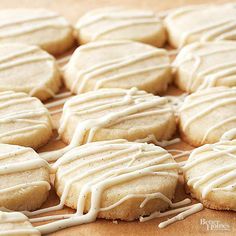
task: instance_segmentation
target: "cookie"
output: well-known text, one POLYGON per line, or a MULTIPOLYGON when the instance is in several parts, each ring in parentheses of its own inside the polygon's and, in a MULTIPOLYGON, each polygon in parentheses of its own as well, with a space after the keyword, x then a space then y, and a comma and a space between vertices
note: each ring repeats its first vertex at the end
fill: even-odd
POLYGON ((73 54, 65 69, 64 76, 64 80, 66 87, 74 93, 78 94, 89 91, 104 88, 121 88, 128 89, 134 87, 153 93, 162 93, 166 90, 168 85, 171 81, 171 68, 166 49, 158 49, 148 45, 136 42, 128 41, 100 41, 98 42, 92 42, 78 48, 73 54))
POLYGON ((199 200, 207 207, 212 209, 221 210, 236 210, 236 173, 235 169, 236 165, 236 140, 206 145, 196 149, 192 152, 186 164, 183 168, 184 175, 187 187, 193 197, 199 200))
POLYGON ((49 167, 46 161, 40 158, 39 156, 33 149, 20 146, 4 144, 0 144, 0 206, 11 210, 20 211, 26 211, 33 210, 39 208, 42 204, 47 198, 50 189, 49 178, 49 167))
POLYGON ((231 87, 236 86, 236 41, 220 41, 218 42, 205 42, 201 43, 197 42, 186 46, 182 49, 173 63, 176 70, 175 75, 175 84, 181 89, 188 92, 193 92, 210 87, 221 86, 226 86, 231 87))
POLYGON ((188 6, 177 9, 169 14, 165 20, 166 25, 168 33, 168 38, 169 42, 172 46, 177 48, 196 41, 202 41, 200 42, 208 41, 231 40, 235 40, 236 38, 235 28, 236 14, 236 3, 226 3, 228 4, 206 5, 202 5, 188 6))
POLYGON ((109 219, 120 219, 130 221, 138 218, 144 215, 148 215, 155 211, 164 210, 170 206, 173 198, 178 179, 178 165, 167 151, 157 146, 150 144, 128 142, 124 140, 111 140, 113 141, 96 142, 87 144, 73 149, 67 153, 54 164, 57 169, 56 174, 55 185, 57 193, 65 203, 68 206, 77 210, 77 214, 82 214, 89 211, 88 217, 92 216, 98 210, 98 217, 109 219))
POLYGON ((46 100, 46 99, 54 96, 59 89, 61 85, 60 73, 55 60, 51 55, 36 46, 32 46, 20 44, 0 44, 0 91, 6 91, 10 90, 18 92, 24 92, 29 94, 29 95, 37 97, 41 100, 46 100))
POLYGON ((216 87, 199 91, 188 96, 185 100, 179 111, 179 122, 180 132, 183 139, 190 144, 194 146, 198 146, 209 143, 214 143, 218 141, 223 137, 229 135, 231 132, 231 139, 236 137, 236 133, 234 134, 232 133, 236 126, 236 88, 216 87))
POLYGON ((59 54, 64 52, 68 49, 71 48, 74 43, 73 33, 73 29, 69 24, 66 19, 54 12, 48 10, 42 9, 26 9, 20 8, 18 9, 8 9, 0 10, 0 44, 7 43, 20 43, 34 45, 38 45, 38 46, 52 54, 59 54))
POLYGON ((105 40, 128 40, 137 41, 153 45, 159 47, 163 46, 166 40, 166 32, 163 24, 161 20, 157 14, 151 11, 136 9, 130 9, 119 7, 110 7, 106 8, 97 9, 90 11, 80 18, 77 23, 75 27, 76 31, 76 36, 79 44, 85 44, 92 41, 105 40))
POLYGON ((89 142, 116 139, 120 138, 132 141, 144 138, 151 134, 158 140, 168 140, 175 132, 175 127, 176 127, 174 114, 172 109, 166 98, 152 95, 134 88, 129 90, 119 89, 102 89, 75 96, 67 101, 64 106, 59 129, 59 134, 63 141, 72 145, 80 145, 89 142))
POLYGON ((50 115, 48 111, 41 102, 37 98, 31 97, 24 93, 17 93, 10 91, 0 92, 0 143, 14 144, 18 145, 27 146, 34 148, 38 148, 40 146, 47 143, 50 138, 52 134, 52 125, 50 115))

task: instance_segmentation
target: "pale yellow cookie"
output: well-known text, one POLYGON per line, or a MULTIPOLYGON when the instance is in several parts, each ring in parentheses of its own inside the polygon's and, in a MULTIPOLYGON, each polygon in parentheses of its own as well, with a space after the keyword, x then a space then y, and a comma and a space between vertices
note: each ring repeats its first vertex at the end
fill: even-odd
POLYGON ((17 144, 15 145, 29 146, 33 148, 37 148, 42 145, 47 143, 50 138, 52 134, 52 127, 50 115, 48 111, 41 102, 37 98, 31 97, 24 93, 17 93, 10 91, 0 92, 0 143, 17 144))
POLYGON ((157 14, 151 11, 136 9, 129 9, 122 7, 107 7, 109 8, 104 8, 92 10, 87 13, 79 19, 75 27, 76 31, 76 35, 79 43, 84 44, 92 41, 105 40, 128 40, 137 41, 153 45, 153 46, 162 47, 166 40, 166 33, 165 29, 161 20, 157 14))
POLYGON ((37 236, 41 235, 39 231, 31 225, 28 218, 23 214, 19 212, 4 212, 0 211, 0 235, 9 236, 20 236, 18 235, 25 236, 37 236))
POLYGON ((72 145, 80 145, 88 142, 123 138, 132 141, 139 139, 143 139, 150 135, 151 135, 157 140, 166 140, 172 137, 175 132, 175 126, 176 128, 174 113, 167 99, 135 89, 126 90, 122 89, 102 89, 75 96, 67 101, 64 106, 62 117, 60 123, 59 133, 63 141, 72 145))
POLYGON ((61 81, 58 67, 55 60, 51 55, 37 47, 38 46, 33 46, 21 44, 0 44, 0 91, 4 91, 11 90, 18 92, 25 92, 32 96, 38 97, 41 101, 54 96, 59 89, 61 85, 61 81))
POLYGON ((170 13, 165 20, 166 25, 168 33, 168 39, 170 44, 174 47, 181 47, 187 44, 197 41, 208 41, 231 40, 236 40, 235 22, 236 20, 236 3, 225 3, 227 4, 198 5, 186 6, 175 10, 170 13))
POLYGON ((183 168, 183 171, 187 187, 193 197, 199 200, 207 207, 212 209, 221 210, 232 210, 236 211, 236 144, 236 140, 231 141, 227 141, 213 144, 209 145, 205 145, 194 150, 191 154, 186 164, 183 168))
POLYGON ((214 143, 218 141, 222 138, 231 137, 229 139, 236 138, 236 132, 234 132, 236 125, 236 88, 217 87, 215 88, 211 88, 199 91, 190 95, 185 99, 183 104, 180 108, 179 113, 179 121, 180 131, 182 138, 190 144, 194 146, 200 146, 207 143, 214 143))
POLYGON ((168 208, 171 204, 171 200, 173 199, 178 179, 178 165, 167 151, 159 147, 152 144, 136 143, 123 140, 111 140, 113 141, 98 142, 90 143, 73 149, 67 153, 53 165, 57 168, 55 184, 57 193, 61 198, 61 202, 72 208, 77 209, 77 213, 82 213, 89 212, 88 215, 92 217, 98 211, 98 217, 109 219, 120 219, 130 221, 145 215, 149 215, 155 211, 162 211, 168 208))
POLYGON ((33 45, 37 45, 44 49, 52 54, 57 54, 62 53, 68 49, 71 48, 74 42, 73 36, 73 32, 72 28, 69 24, 66 19, 54 12, 44 9, 29 9, 17 8, 15 9, 8 9, 0 10, 0 44, 7 43, 21 43, 33 45))
POLYGON ((77 94, 93 90, 104 88, 123 88, 128 89, 134 87, 153 93, 162 93, 167 90, 168 85, 171 81, 171 68, 169 58, 165 49, 159 49, 146 44, 129 41, 99 41, 95 42, 89 43, 78 48, 73 54, 65 69, 64 76, 64 81, 67 88, 77 94))
POLYGON ((0 206, 12 210, 21 211, 34 210, 40 207, 47 198, 50 189, 49 178, 49 168, 47 162, 39 157, 39 155, 32 149, 14 145, 0 144, 0 206))
POLYGON ((175 82, 180 89, 190 92, 193 92, 210 87, 222 86, 226 86, 231 87, 236 86, 236 41, 221 41, 217 42, 208 42, 200 43, 198 42, 188 45, 181 49, 175 60, 173 64, 176 70, 175 77, 175 82))

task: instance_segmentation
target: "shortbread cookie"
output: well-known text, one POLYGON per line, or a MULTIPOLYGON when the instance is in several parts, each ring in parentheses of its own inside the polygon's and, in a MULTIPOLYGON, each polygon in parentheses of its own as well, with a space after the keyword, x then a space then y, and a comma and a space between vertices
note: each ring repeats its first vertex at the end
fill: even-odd
POLYGON ((48 142, 49 139, 52 134, 52 127, 50 115, 48 111, 41 102, 37 98, 31 97, 24 93, 17 93, 9 91, 4 92, 0 92, 0 143, 15 144, 25 146, 29 146, 33 148, 37 148, 42 145, 48 142))
POLYGON ((58 54, 63 52, 72 47, 74 41, 73 36, 73 30, 65 18, 62 17, 56 13, 43 9, 21 9, 8 9, 0 10, 0 44, 7 43, 21 43, 33 45, 37 45, 44 49, 52 54, 58 54))
POLYGON ((27 217, 23 214, 19 212, 4 212, 0 211, 0 235, 8 236, 20 236, 18 235, 25 236, 37 236, 41 235, 39 231, 35 228, 32 226, 27 217))
POLYGON ((0 144, 0 206, 12 210, 22 211, 33 210, 39 208, 46 199, 50 188, 49 179, 49 168, 47 162, 39 157, 39 155, 32 149, 14 145, 0 144))
POLYGON ((79 145, 87 142, 107 140, 122 138, 132 141, 144 138, 151 134, 158 140, 164 140, 168 139, 174 134, 176 125, 173 111, 166 98, 157 96, 135 89, 126 90, 120 89, 103 89, 94 91, 75 96, 67 101, 64 106, 62 117, 60 123, 59 133, 64 142, 79 145))
MULTIPOLYGON (((214 143, 220 140, 221 136, 227 136, 227 133, 231 132, 236 126, 236 88, 217 87, 215 88, 211 88, 199 91, 188 96, 181 107, 179 113, 180 130, 182 138, 190 144, 194 146, 199 146, 208 143, 214 143)), ((236 132, 234 137, 233 136, 230 138, 236 138, 236 132)))
POLYGON ((173 46, 177 48, 196 41, 207 41, 230 40, 236 40, 235 22, 236 20, 236 3, 226 3, 228 4, 208 5, 203 5, 189 6, 177 9, 169 14, 165 21, 167 27, 169 43, 173 46))
POLYGON ((66 67, 64 75, 66 87, 76 94, 103 88, 123 88, 128 89, 134 87, 153 93, 160 93, 164 92, 171 81, 171 70, 169 58, 165 49, 158 49, 148 45, 136 42, 128 41, 100 41, 98 42, 94 42, 81 46, 75 51, 66 67))
POLYGON ((94 214, 99 210, 98 217, 109 219, 133 220, 138 218, 139 216, 148 215, 155 211, 164 210, 170 206, 173 198, 178 179, 178 165, 167 151, 159 147, 152 144, 148 144, 128 142, 124 140, 111 140, 113 141, 96 142, 87 144, 73 149, 67 153, 57 161, 54 167, 57 167, 55 186, 58 195, 65 198, 65 204, 70 207, 77 209, 77 213, 84 213, 89 211, 89 214, 94 214), (101 210, 101 208, 108 208, 107 210, 101 210))
POLYGON ((0 44, 0 91, 12 90, 18 92, 25 92, 32 96, 38 97, 40 100, 44 100, 53 96, 58 91, 61 84, 61 81, 58 67, 57 67, 55 59, 50 55, 36 46, 25 45, 21 44, 0 44))
POLYGON ((157 14, 151 11, 144 10, 130 9, 118 7, 118 8, 111 7, 109 8, 96 9, 87 13, 82 17, 80 18, 75 27, 78 41, 81 45, 92 41, 103 40, 128 40, 137 41, 153 45, 153 46, 162 47, 166 40, 166 32, 163 24, 161 20, 157 14))
POLYGON ((188 45, 182 49, 173 63, 176 70, 175 82, 180 89, 190 92, 210 87, 221 86, 226 86, 231 87, 236 86, 236 41, 221 41, 217 42, 213 42, 195 43, 188 45))
POLYGON ((194 150, 191 154, 186 164, 183 168, 184 175, 188 191, 190 191, 191 195, 201 201, 206 207, 218 210, 232 210, 236 211, 236 144, 236 140, 231 141, 223 142, 209 145, 205 145, 201 147, 194 150))

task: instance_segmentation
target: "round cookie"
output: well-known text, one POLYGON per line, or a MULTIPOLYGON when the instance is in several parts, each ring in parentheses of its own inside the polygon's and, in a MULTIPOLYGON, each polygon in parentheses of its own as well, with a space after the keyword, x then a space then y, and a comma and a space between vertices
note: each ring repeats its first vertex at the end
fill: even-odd
POLYGON ((15 145, 29 146, 33 148, 37 148, 42 145, 47 143, 50 138, 52 134, 52 127, 50 115, 48 111, 41 102, 37 98, 31 97, 24 93, 17 93, 10 91, 0 92, 0 143, 17 144, 15 145))
POLYGON ((41 235, 39 231, 31 225, 31 224, 28 219, 23 213, 17 212, 4 212, 0 211, 0 225, 1 223, 0 231, 0 235, 3 235, 8 236, 6 235, 17 236, 21 235, 24 236, 39 236, 41 235))
POLYGON ((20 211, 27 211, 34 210, 40 207, 47 198, 50 189, 49 178, 49 167, 46 161, 40 158, 39 156, 33 149, 20 146, 4 144, 0 144, 0 206, 11 210, 20 211))
POLYGON ((168 208, 173 198, 178 179, 178 165, 167 151, 157 146, 150 144, 128 142, 124 140, 107 141, 90 143, 73 149, 67 153, 54 164, 57 170, 56 173, 55 185, 57 193, 61 198, 65 199, 65 204, 70 207, 76 209, 78 214, 88 212, 89 216, 94 211, 98 211, 98 217, 109 219, 120 219, 130 221, 138 218, 139 216, 148 215, 155 211, 162 211, 168 208), (101 210, 107 207, 111 209, 101 210))
MULTIPOLYGON (((223 137, 230 133, 235 129, 236 125, 236 88, 216 87, 199 91, 188 96, 180 108, 179 113, 179 122, 180 132, 183 139, 190 144, 194 146, 198 146, 209 143, 214 143, 218 141, 223 137)), ((231 134, 231 136, 236 138, 236 134, 231 134)))
POLYGON ((37 45, 52 54, 57 54, 65 52, 67 49, 71 48, 74 42, 73 33, 73 29, 69 24, 66 19, 54 12, 48 10, 42 9, 24 9, 21 8, 17 9, 8 9, 0 10, 0 44, 7 43, 21 43, 33 45, 37 45))
POLYGON ((151 11, 136 9, 130 9, 119 7, 110 7, 106 8, 96 9, 87 13, 79 19, 75 27, 77 39, 80 44, 85 44, 92 41, 105 40, 128 40, 137 41, 153 45, 159 47, 163 46, 166 40, 166 32, 163 24, 161 20, 157 14, 151 11))
POLYGON ((176 69, 175 82, 179 88, 185 91, 192 92, 210 87, 221 86, 226 86, 231 87, 236 86, 236 41, 220 41, 218 42, 204 42, 200 43, 198 42, 185 46, 180 52, 173 63, 173 65, 176 69), (227 61, 225 60, 227 57, 227 61))
POLYGON ((212 144, 205 145, 194 150, 191 154, 186 164, 183 168, 183 171, 187 187, 193 197, 199 200, 207 207, 212 209, 221 210, 232 210, 236 211, 236 173, 235 169, 236 165, 236 140, 228 141, 212 144))
POLYGON ((29 95, 37 97, 41 100, 45 100, 48 98, 53 97, 55 93, 60 89, 61 81, 59 71, 55 59, 50 55, 36 46, 25 45, 21 44, 0 44, 0 91, 5 91, 12 90, 18 92, 24 92, 29 94, 29 95))
POLYGON ((78 48, 73 54, 65 69, 64 76, 64 81, 67 88, 77 94, 93 90, 104 88, 121 88, 128 89, 134 87, 153 93, 162 93, 167 90, 168 85, 171 81, 171 68, 169 58, 165 49, 158 49, 148 45, 136 42, 128 41, 99 41, 89 43, 78 48))
POLYGON ((167 99, 162 97, 156 96, 133 88, 129 90, 117 89, 102 89, 75 96, 67 101, 63 108, 63 112, 60 123, 59 132, 60 136, 65 143, 70 143, 71 146, 75 146, 94 141, 110 140, 120 138, 132 141, 144 138, 151 134, 158 140, 168 140, 175 132, 175 126, 176 128, 174 113, 167 99))
POLYGON ((166 27, 167 27, 169 43, 174 47, 178 48, 190 43, 197 41, 208 41, 231 40, 236 40, 235 22, 236 20, 236 3, 225 3, 227 4, 206 5, 202 5, 188 6, 177 9, 169 14, 165 20, 166 27))

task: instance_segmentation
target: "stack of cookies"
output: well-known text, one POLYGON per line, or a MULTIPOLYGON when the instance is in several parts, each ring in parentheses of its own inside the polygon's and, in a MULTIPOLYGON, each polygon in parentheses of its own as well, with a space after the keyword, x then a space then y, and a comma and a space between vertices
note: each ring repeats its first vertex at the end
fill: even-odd
MULTIPOLYGON (((161 223, 158 227, 162 228, 201 210, 205 207, 218 210, 236 210, 236 29, 236 5, 232 3, 221 5, 206 5, 190 6, 172 10, 164 17, 151 11, 114 7, 92 10, 80 18, 75 26, 71 26, 63 17, 51 11, 40 9, 9 9, 0 11, 0 185, 0 235, 34 235, 47 234, 68 227, 92 222, 99 218, 130 221, 137 219, 144 221, 173 214, 177 215, 161 223), (182 141, 194 147, 185 163, 178 163, 166 146, 182 141), (191 204, 190 198, 174 201, 180 171, 183 175, 187 193, 202 203, 191 204), (43 152, 38 150, 52 140, 55 128, 59 139, 67 145, 60 149, 43 152), (52 187, 60 198, 59 204, 41 209, 52 187), (35 218, 36 215, 62 209, 65 205, 75 210, 73 214, 42 216, 35 218), (183 96, 169 96, 170 87, 179 94, 184 90, 183 96), (35 227, 31 223, 52 221, 35 227), (69 50, 74 53, 65 57, 69 50), (59 126, 55 121, 60 117, 59 126), (177 48, 171 51, 165 48, 177 48), (172 53, 178 54, 174 59, 172 53), (63 59, 56 60, 55 56, 63 59)), ((174 149, 181 157, 186 154, 186 150, 174 149)))

